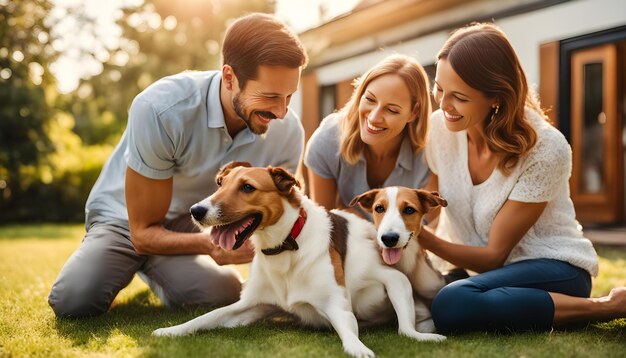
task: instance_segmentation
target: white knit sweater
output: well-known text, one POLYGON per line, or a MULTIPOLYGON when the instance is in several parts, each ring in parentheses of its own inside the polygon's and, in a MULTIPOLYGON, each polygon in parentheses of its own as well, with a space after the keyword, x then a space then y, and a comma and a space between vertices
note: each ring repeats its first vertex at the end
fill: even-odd
POLYGON ((442 211, 437 234, 452 241, 472 246, 486 246, 490 229, 496 215, 507 199, 523 202, 548 202, 544 212, 511 252, 505 264, 528 259, 545 258, 561 260, 586 270, 593 276, 597 276, 598 266, 597 255, 590 241, 583 237, 580 226, 576 220, 573 204, 570 198, 569 181, 572 166, 571 149, 563 135, 546 121, 535 111, 527 109, 526 116, 537 132, 538 139, 536 145, 522 158, 509 176, 504 176, 497 168, 484 183, 473 185, 468 168, 468 144, 466 131, 452 132, 446 128, 442 112, 437 110, 431 117, 426 155, 430 169, 438 176, 439 192, 448 201, 448 207, 442 211))

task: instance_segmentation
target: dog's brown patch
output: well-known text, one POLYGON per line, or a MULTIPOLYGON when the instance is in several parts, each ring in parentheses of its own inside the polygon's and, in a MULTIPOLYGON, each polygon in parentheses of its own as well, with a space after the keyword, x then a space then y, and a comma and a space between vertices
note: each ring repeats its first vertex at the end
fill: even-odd
POLYGON ((354 206, 358 203, 362 207, 367 210, 371 210, 374 202, 377 196, 383 189, 373 189, 364 193, 353 198, 349 204, 350 207, 354 206))
POLYGON ((222 215, 221 222, 232 222, 253 214, 262 214, 262 220, 259 228, 270 226, 276 223, 282 216, 284 211, 282 198, 286 199, 291 205, 298 208, 300 203, 294 191, 299 184, 297 180, 282 168, 265 168, 249 167, 244 163, 236 162, 225 166, 219 174, 217 180, 219 187, 212 197, 213 202, 220 203, 222 215))
POLYGON ((347 238, 348 234, 347 225, 347 220, 339 215, 332 213, 328 213, 331 220, 331 239, 329 247, 329 252, 335 275, 336 282, 340 285, 345 287, 344 263, 347 250, 347 238))
POLYGON ((419 195, 417 195, 418 189, 399 188, 396 199, 398 207, 397 208, 401 215, 407 229, 417 234, 421 231, 421 222, 424 214, 425 214, 429 211, 429 207, 419 195), (411 207, 417 211, 414 214, 410 215, 403 214, 403 210, 407 207, 411 207))

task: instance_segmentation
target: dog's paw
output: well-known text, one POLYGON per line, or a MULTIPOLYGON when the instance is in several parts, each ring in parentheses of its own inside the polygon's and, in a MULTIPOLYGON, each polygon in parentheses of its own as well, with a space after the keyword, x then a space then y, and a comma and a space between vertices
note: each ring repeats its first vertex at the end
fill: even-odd
POLYGON ((416 329, 419 332, 428 333, 432 333, 436 332, 436 328, 432 319, 429 319, 422 321, 417 324, 416 329))
POLYGON ((446 340, 446 337, 442 335, 431 333, 421 333, 417 331, 410 331, 406 332, 401 332, 399 333, 413 339, 426 342, 426 341, 439 342, 446 340))
POLYGON ((422 341, 426 341, 439 342, 445 341, 447 338, 447 337, 442 335, 431 333, 421 333, 421 335, 423 335, 422 341))
POLYGON ((357 343, 353 344, 344 344, 344 352, 353 357, 360 358, 371 358, 375 357, 374 352, 365 346, 362 342, 358 341, 357 343))
POLYGON ((184 334, 185 333, 180 330, 176 328, 178 327, 171 327, 167 328, 160 328, 153 331, 152 334, 153 336, 164 337, 172 337, 183 336, 184 334))

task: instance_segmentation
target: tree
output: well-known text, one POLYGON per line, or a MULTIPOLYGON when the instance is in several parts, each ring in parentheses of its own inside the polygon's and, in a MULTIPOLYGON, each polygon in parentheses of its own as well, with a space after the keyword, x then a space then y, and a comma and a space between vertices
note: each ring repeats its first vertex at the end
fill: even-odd
POLYGON ((54 86, 55 80, 48 70, 49 64, 54 60, 57 54, 50 44, 50 29, 44 20, 52 5, 49 0, 11 1, 0 7, 0 104, 0 181, 0 218, 13 217, 26 209, 20 203, 21 194, 25 192, 30 184, 40 177, 39 168, 54 148, 46 133, 46 127, 53 113, 50 102, 56 93, 54 86))
POLYGON ((65 109, 73 114, 76 119, 75 130, 87 144, 107 142, 115 143, 126 125, 128 109, 133 98, 149 85, 160 78, 186 70, 197 70, 218 69, 220 61, 220 44, 228 21, 251 11, 273 13, 273 2, 265 0, 223 0, 178 2, 167 0, 150 0, 138 7, 124 8, 117 23, 122 29, 122 37, 117 48, 110 49, 108 60, 103 63, 103 70, 101 74, 82 81, 78 89, 67 98, 65 109))
POLYGON ((50 15, 53 6, 50 0, 28 0, 12 1, 0 0, 0 223, 23 221, 78 221, 84 217, 84 204, 102 166, 126 125, 128 107, 137 94, 157 79, 185 70, 217 69, 220 61, 220 42, 228 21, 250 11, 273 12, 272 0, 220 0, 175 2, 167 0, 148 0, 140 6, 122 9, 118 20, 121 36, 116 46, 105 45, 93 25, 96 19, 87 13, 82 2, 65 12, 63 18, 72 17, 77 32, 90 31, 63 43, 78 43, 80 52, 102 62, 102 73, 81 81, 76 91, 66 95, 59 94, 49 67, 64 49, 59 45, 59 34, 54 31, 56 18, 50 15), (86 46, 76 39, 89 38, 100 46, 86 46))

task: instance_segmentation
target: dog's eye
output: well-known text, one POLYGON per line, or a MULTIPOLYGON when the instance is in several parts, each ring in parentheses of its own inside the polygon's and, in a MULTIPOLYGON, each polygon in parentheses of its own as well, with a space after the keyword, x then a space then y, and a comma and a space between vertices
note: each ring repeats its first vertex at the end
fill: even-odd
POLYGON ((249 184, 245 184, 241 186, 241 191, 245 193, 250 193, 256 190, 256 188, 249 184))
POLYGON ((385 209, 383 205, 377 205, 374 210, 378 213, 382 213, 385 212, 385 209))
POLYGON ((404 214, 413 214, 417 211, 415 209, 409 206, 408 206, 404 208, 403 211, 404 214))

